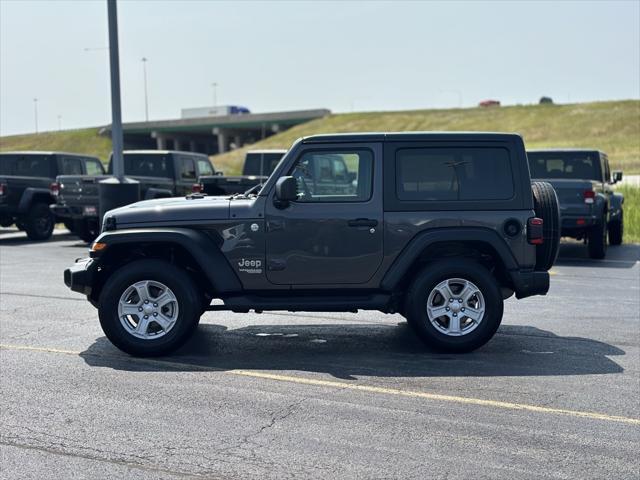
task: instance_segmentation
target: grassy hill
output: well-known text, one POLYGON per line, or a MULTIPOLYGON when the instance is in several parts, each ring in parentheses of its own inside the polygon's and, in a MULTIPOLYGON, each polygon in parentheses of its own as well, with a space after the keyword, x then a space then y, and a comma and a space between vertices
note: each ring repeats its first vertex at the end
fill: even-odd
MULTIPOLYGON (((366 131, 494 131, 518 132, 522 134, 528 148, 553 147, 582 147, 602 149, 608 153, 614 168, 622 168, 627 174, 640 173, 640 101, 635 100, 561 105, 536 105, 490 108, 480 108, 337 114, 303 124, 249 146, 224 154, 212 157, 216 167, 228 174, 236 174, 240 172, 245 151, 251 148, 287 148, 299 137, 313 134, 366 131)), ((13 150, 57 150, 93 154, 104 160, 108 158, 111 146, 110 139, 99 136, 97 128, 16 136, 0 137, 0 151, 13 150)))
POLYGON ((602 102, 564 105, 539 105, 487 108, 354 113, 334 115, 298 126, 242 149, 211 157, 216 167, 228 174, 238 174, 241 168, 244 152, 251 148, 288 148, 296 138, 312 134, 369 131, 496 131, 517 132, 523 135, 528 148, 555 147, 581 147, 601 149, 608 153, 614 169, 622 168, 627 174, 640 172, 640 100, 602 102))
POLYGON ((45 132, 37 134, 18 135, 12 136, 0 137, 0 151, 30 150, 53 151, 64 151, 68 152, 89 154, 97 156, 104 161, 108 159, 111 149, 111 141, 109 137, 98 136, 98 128, 90 128, 86 129, 70 130, 56 132, 45 132))

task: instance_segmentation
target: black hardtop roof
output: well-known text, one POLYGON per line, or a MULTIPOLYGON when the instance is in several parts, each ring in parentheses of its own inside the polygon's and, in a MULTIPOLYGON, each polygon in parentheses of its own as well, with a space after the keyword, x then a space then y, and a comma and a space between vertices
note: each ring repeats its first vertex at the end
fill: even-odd
POLYGON ((585 153, 595 153, 606 154, 600 150, 592 148, 543 148, 539 149, 527 149, 527 153, 572 153, 576 152, 585 153))
POLYGON ((507 141, 516 138, 521 138, 519 134, 515 133, 485 132, 364 132, 362 133, 350 133, 322 134, 305 137, 302 138, 302 142, 305 143, 358 142, 364 142, 379 141, 383 142, 392 141, 449 141, 453 140, 460 141, 507 141))
POLYGON ((161 150, 147 149, 145 150, 124 150, 122 154, 155 154, 159 155, 174 154, 190 155, 207 157, 207 155, 199 152, 184 151, 176 150, 161 150))
POLYGON ((60 155, 75 156, 79 157, 90 158, 98 159, 98 157, 94 155, 78 153, 71 152, 57 151, 6 151, 4 152, 0 152, 0 155, 60 155))

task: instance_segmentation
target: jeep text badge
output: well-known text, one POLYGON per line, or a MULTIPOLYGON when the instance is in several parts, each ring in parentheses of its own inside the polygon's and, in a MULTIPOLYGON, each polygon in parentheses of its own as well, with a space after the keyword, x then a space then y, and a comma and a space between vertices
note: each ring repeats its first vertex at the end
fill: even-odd
POLYGON ((259 259, 253 260, 242 258, 238 263, 239 271, 241 272, 253 274, 258 274, 262 273, 262 260, 259 259))

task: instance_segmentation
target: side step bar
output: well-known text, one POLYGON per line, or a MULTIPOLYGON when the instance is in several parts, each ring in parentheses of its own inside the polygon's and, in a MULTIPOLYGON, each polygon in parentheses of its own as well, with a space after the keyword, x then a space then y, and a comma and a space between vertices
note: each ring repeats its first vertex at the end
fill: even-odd
POLYGON ((392 295, 379 293, 377 294, 355 296, 315 295, 266 297, 257 295, 235 296, 224 298, 224 305, 211 305, 207 307, 207 311, 229 311, 245 313, 251 310, 258 312, 273 310, 319 312, 355 312, 359 309, 388 311, 392 295))

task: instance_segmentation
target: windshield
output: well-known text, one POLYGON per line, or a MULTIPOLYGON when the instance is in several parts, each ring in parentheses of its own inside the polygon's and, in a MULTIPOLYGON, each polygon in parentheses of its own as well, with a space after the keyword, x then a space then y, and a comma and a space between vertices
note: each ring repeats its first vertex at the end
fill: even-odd
POLYGON ((599 159, 599 154, 595 152, 527 152, 531 176, 532 178, 545 179, 586 179, 599 180, 601 179, 599 159))

